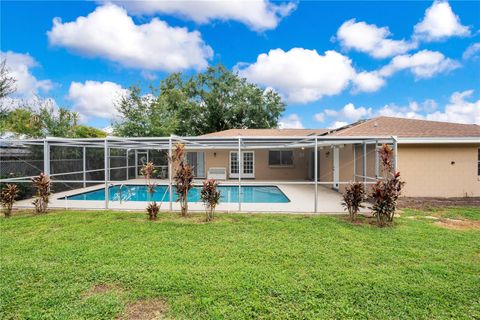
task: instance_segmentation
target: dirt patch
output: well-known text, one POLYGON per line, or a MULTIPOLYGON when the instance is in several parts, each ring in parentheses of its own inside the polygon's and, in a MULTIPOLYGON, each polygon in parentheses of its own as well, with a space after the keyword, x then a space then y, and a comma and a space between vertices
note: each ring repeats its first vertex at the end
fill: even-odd
POLYGON ((161 299, 144 299, 128 304, 124 312, 117 320, 149 320, 166 319, 165 316, 167 309, 167 305, 165 301, 161 299))
POLYGON ((123 288, 118 285, 114 284, 97 284, 93 286, 83 294, 84 298, 88 298, 95 295, 100 294, 102 294, 112 292, 122 292, 123 288))
POLYGON ((456 206, 466 207, 471 206, 480 206, 480 197, 472 197, 450 198, 424 198, 422 197, 410 198, 407 197, 399 199, 398 204, 399 208, 410 208, 414 209, 427 210, 435 208, 449 207, 456 206))
POLYGON ((458 230, 468 230, 475 229, 480 230, 480 221, 464 220, 451 219, 445 218, 447 219, 441 219, 438 221, 434 222, 434 224, 440 227, 449 229, 458 230))

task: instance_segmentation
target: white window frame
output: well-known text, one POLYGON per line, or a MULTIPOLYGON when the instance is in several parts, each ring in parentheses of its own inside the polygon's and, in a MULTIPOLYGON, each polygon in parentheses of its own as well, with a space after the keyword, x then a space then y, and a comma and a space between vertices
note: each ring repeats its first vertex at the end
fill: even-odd
MULTIPOLYGON (((268 150, 267 160, 268 162, 268 166, 274 168, 292 168, 294 167, 295 157, 294 151, 290 149, 271 149, 273 150, 268 150), (270 152, 273 152, 271 151, 281 152, 279 153, 286 152, 292 152, 292 164, 284 164, 274 165, 270 164, 270 152)), ((280 159, 281 161, 281 157, 280 155, 280 159)))
MULTIPOLYGON (((247 153, 251 153, 252 155, 252 173, 246 174, 242 172, 241 178, 255 178, 255 153, 256 152, 248 150, 250 151, 241 151, 242 160, 241 164, 242 164, 241 169, 239 165, 239 171, 244 168, 243 163, 243 154, 247 153)), ((236 173, 232 173, 231 159, 232 155, 232 154, 236 154, 239 152, 237 151, 230 151, 229 156, 228 162, 229 172, 229 177, 232 178, 238 178, 240 174, 236 173)))

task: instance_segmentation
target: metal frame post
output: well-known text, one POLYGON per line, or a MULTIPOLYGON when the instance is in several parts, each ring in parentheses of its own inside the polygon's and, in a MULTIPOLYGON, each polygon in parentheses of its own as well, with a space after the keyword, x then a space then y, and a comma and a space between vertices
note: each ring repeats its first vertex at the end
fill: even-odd
POLYGON ((82 163, 83 169, 83 187, 86 188, 86 147, 83 147, 82 150, 82 155, 83 165, 82 163))
POLYGON ((315 213, 319 212, 318 211, 318 139, 319 138, 315 137, 315 144, 314 153, 315 151, 314 158, 314 166, 315 164, 314 171, 315 191, 314 210, 315 213))
POLYGON ((353 148, 353 181, 356 182, 357 170, 357 163, 356 148, 356 144, 352 144, 353 148))
POLYGON ((378 140, 376 140, 375 143, 375 149, 374 147, 375 155, 375 177, 378 178, 379 176, 379 163, 378 146, 378 140))
POLYGON ((173 203, 172 184, 172 170, 173 166, 172 161, 173 163, 172 154, 172 136, 170 136, 169 141, 168 160, 168 166, 169 186, 169 210, 172 211, 173 209, 173 203))
POLYGON ((364 140, 363 145, 363 178, 364 184, 366 187, 367 177, 367 146, 364 140))
POLYGON ((129 153, 129 149, 126 149, 126 179, 128 182, 129 178, 129 155, 128 157, 129 153))
POLYGON ((398 142, 396 137, 392 137, 393 141, 394 157, 394 172, 396 173, 398 170, 398 142))
POLYGON ((241 137, 238 137, 238 153, 237 155, 238 169, 238 208, 239 212, 241 212, 241 177, 243 169, 243 164, 241 152, 241 137))
POLYGON ((134 163, 135 171, 135 178, 138 179, 138 151, 139 150, 135 149, 135 165, 134 163))
POLYGON ((44 174, 49 175, 50 175, 50 148, 49 143, 45 138, 44 141, 44 174))
POLYGON ((109 209, 109 184, 108 186, 109 180, 109 160, 108 155, 109 157, 108 146, 108 138, 105 138, 104 143, 104 170, 105 190, 105 209, 109 209))

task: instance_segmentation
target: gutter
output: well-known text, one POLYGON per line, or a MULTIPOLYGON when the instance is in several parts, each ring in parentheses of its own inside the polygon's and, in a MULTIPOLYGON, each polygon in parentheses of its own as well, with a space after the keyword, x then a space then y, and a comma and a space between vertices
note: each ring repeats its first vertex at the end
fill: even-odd
POLYGON ((397 139, 399 144, 480 144, 480 137, 436 137, 430 138, 432 137, 426 138, 414 137, 410 138, 406 137, 404 138, 398 137, 397 139))

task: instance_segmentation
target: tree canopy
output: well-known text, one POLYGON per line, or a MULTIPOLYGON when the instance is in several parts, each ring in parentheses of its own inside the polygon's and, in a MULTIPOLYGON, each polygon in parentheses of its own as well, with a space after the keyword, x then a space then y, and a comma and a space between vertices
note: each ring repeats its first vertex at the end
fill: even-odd
POLYGON ((14 93, 16 89, 15 85, 16 79, 11 75, 6 66, 5 58, 0 64, 0 135, 9 132, 27 137, 38 138, 49 136, 77 138, 100 137, 105 137, 106 133, 99 129, 83 125, 78 125, 79 114, 66 108, 54 108, 51 104, 49 100, 34 99, 27 101, 23 101, 17 98, 11 101, 16 101, 15 106, 7 107, 3 105, 5 98, 14 93))
POLYGON ((186 77, 181 73, 174 73, 162 80, 158 89, 152 88, 150 94, 142 96, 139 88, 135 86, 131 88, 130 94, 117 102, 117 109, 120 114, 120 120, 113 124, 114 134, 122 136, 163 136, 173 134, 185 136, 190 135, 199 135, 234 128, 270 128, 277 127, 279 118, 285 108, 280 96, 272 90, 265 90, 247 81, 221 65, 208 68, 205 72, 186 77))
POLYGON ((48 136, 59 137, 77 138, 100 137, 105 137, 106 133, 102 130, 87 126, 78 124, 79 114, 65 108, 56 108, 44 106, 36 110, 27 105, 17 107, 11 110, 4 110, 0 116, 0 133, 10 132, 28 137, 36 138, 40 138, 48 136))

